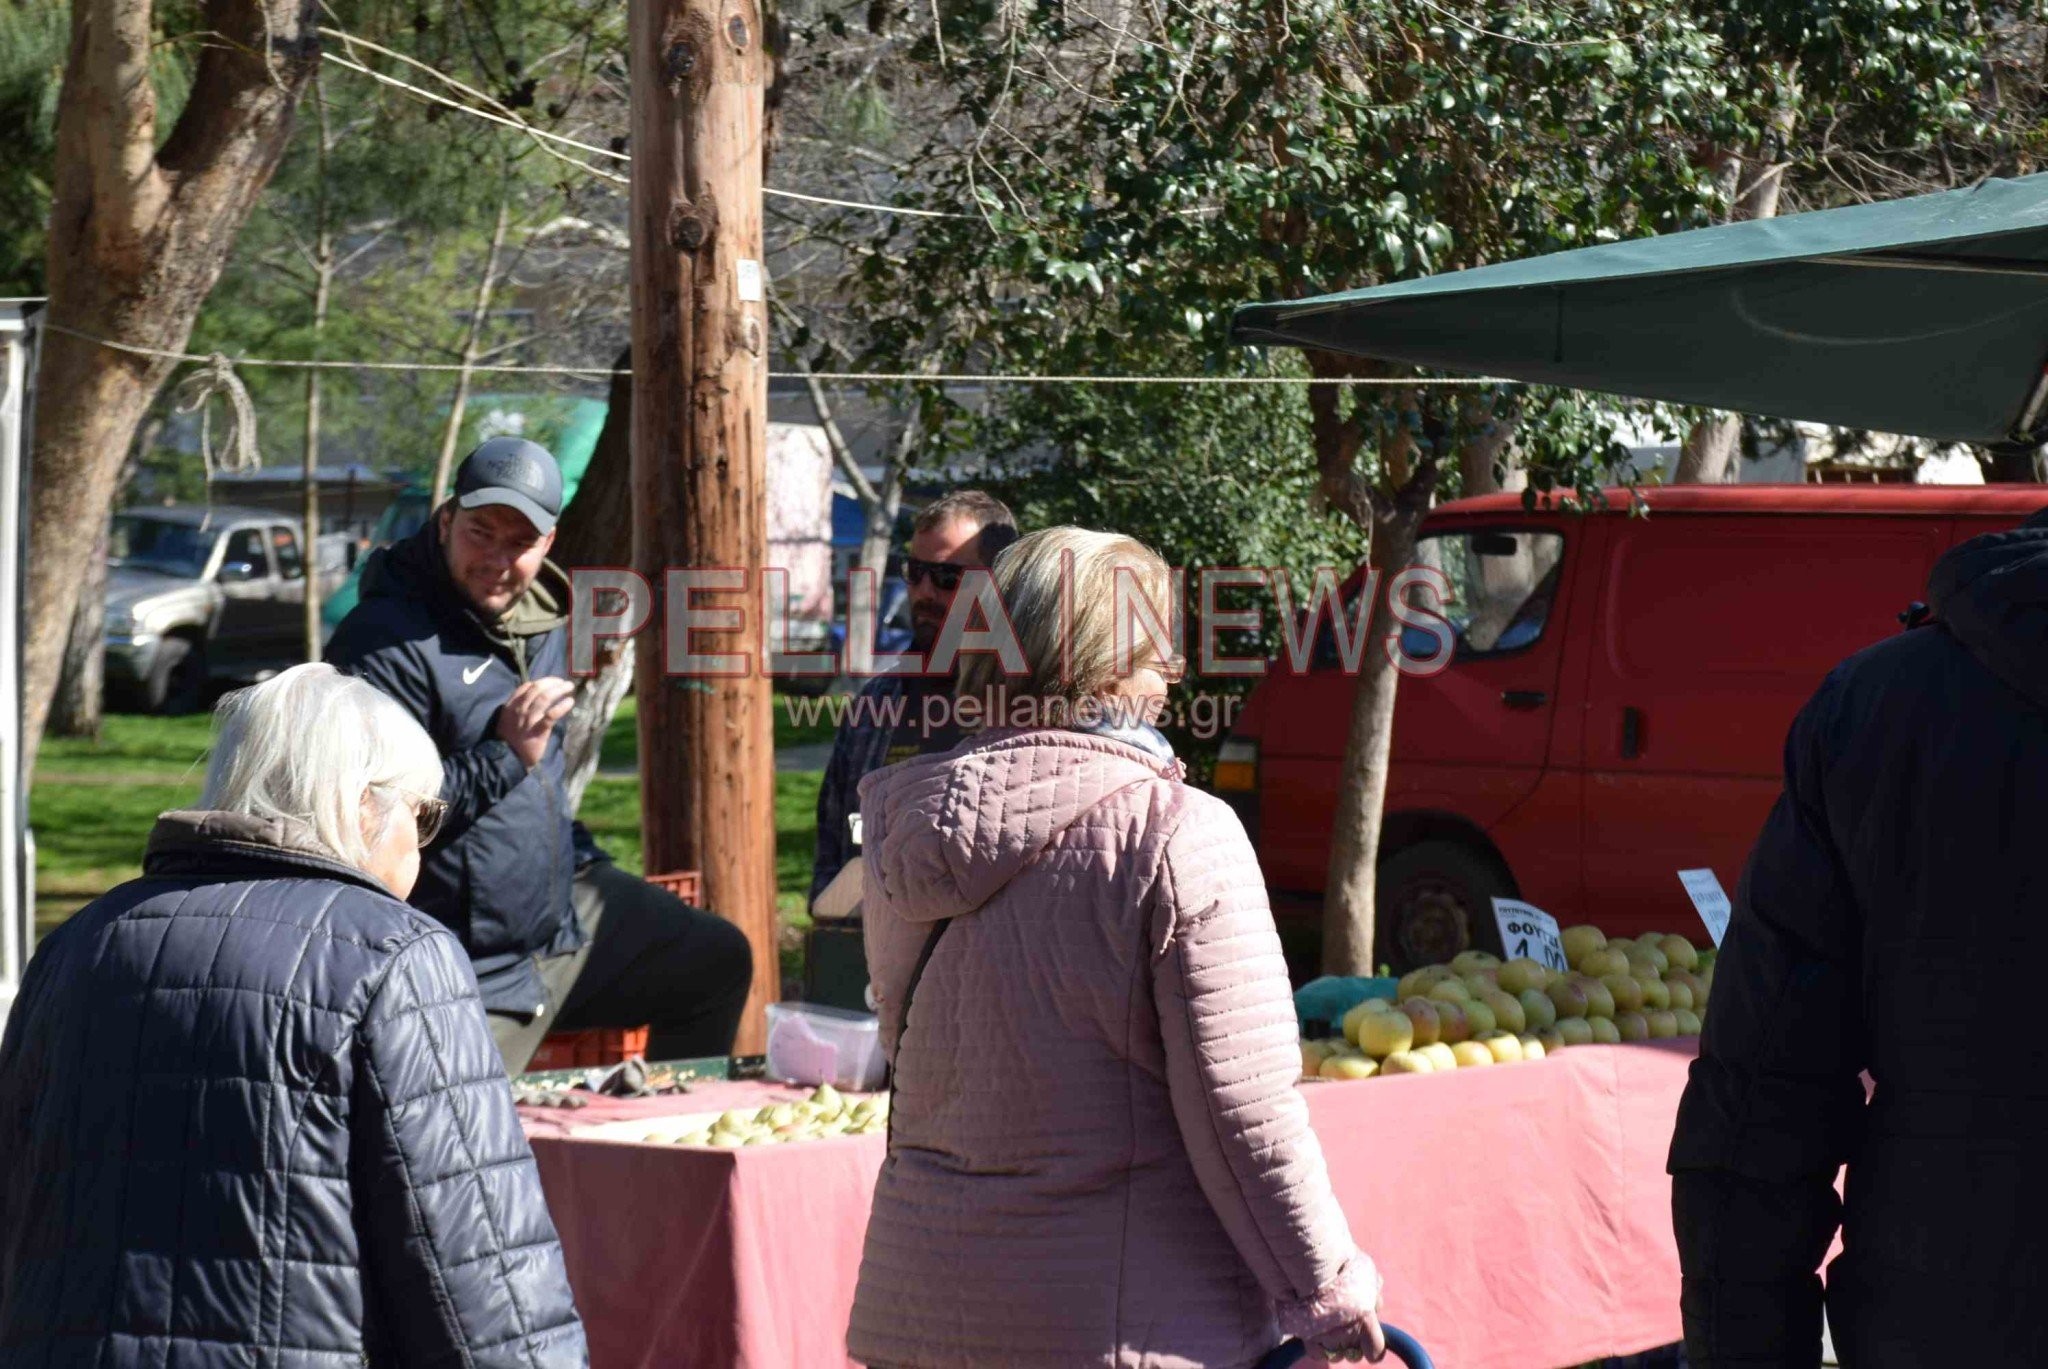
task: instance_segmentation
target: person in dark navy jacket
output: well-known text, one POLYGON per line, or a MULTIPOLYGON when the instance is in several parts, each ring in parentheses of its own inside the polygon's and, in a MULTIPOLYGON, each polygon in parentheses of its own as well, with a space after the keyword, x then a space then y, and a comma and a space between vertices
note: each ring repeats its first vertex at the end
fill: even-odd
POLYGON ((484 1369, 582 1369, 588 1358, 556 1234, 462 947, 444 927, 405 904, 423 842, 442 819, 440 764, 429 737, 384 694, 312 663, 226 699, 199 810, 163 814, 150 837, 143 875, 96 899, 45 938, 29 965, 0 1046, 0 1364, 12 1369, 99 1369, 461 1365, 484 1369))
POLYGON ((413 537, 372 554, 365 566, 358 604, 336 628, 326 659, 390 694, 425 727, 441 752, 449 827, 426 855, 412 902, 456 931, 471 956, 507 1070, 520 1071, 548 1031, 651 1025, 650 1059, 723 1056, 731 1046, 752 978, 751 947, 737 927, 615 867, 568 810, 559 728, 574 701, 567 670, 568 576, 546 558, 563 501, 560 471, 547 449, 521 438, 494 438, 460 463, 452 496, 413 537))
POLYGON ((2016 530, 1965 541, 1937 562, 1919 624, 1841 663, 1796 718, 1786 745, 1784 789, 1751 854, 1714 976, 1701 1051, 1680 1106, 1670 1157, 1688 1362, 1696 1369, 1816 1364, 1824 1310, 1844 1369, 2048 1365, 2048 1159, 2048 1034, 2040 1026, 2041 968, 2048 963, 2048 869, 2036 845, 2048 830, 2048 513, 2016 530), (1842 1252, 1820 1272, 1838 1232, 1842 1252))

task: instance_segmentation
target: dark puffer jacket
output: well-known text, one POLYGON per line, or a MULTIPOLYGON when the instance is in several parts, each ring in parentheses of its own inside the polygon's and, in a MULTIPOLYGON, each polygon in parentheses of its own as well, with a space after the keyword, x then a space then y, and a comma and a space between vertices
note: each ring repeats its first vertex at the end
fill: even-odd
POLYGON ((236 814, 166 814, 153 833, 144 876, 99 898, 46 939, 32 960, 0 1048, 0 1364, 10 1369, 339 1369, 358 1366, 571 1369, 587 1360, 558 1242, 466 960, 454 938, 361 873, 319 855, 302 832, 236 814))
POLYGON ((531 1016, 545 1005, 546 993, 533 960, 575 950, 583 940, 570 898, 576 863, 594 854, 566 803, 560 728, 531 772, 496 732, 499 709, 526 679, 566 675, 566 576, 550 564, 500 623, 486 623, 466 604, 447 571, 435 519, 412 538, 374 553, 364 568, 359 602, 337 628, 326 651, 327 662, 375 685, 405 707, 431 736, 444 762, 443 798, 450 806, 447 825, 425 856, 410 902, 456 931, 470 955, 488 1009, 531 1016))
POLYGON ((1786 788, 1753 850, 1716 975, 1703 1045, 1682 1102, 1671 1155, 1688 1354, 1694 1369, 1815 1364, 1823 1295, 1818 1269, 1839 1224, 1844 1250, 1827 1270, 1825 1301, 1841 1363, 1854 1369, 2048 1365, 2048 1162, 2048 1034, 2038 1026, 2041 972, 2048 958, 2048 515, 1957 547, 1936 566, 1929 595, 1935 621, 1857 655, 1836 669, 1795 722, 1786 748, 1786 788), (1845 1201, 1833 1188, 1846 1163, 1845 1201))

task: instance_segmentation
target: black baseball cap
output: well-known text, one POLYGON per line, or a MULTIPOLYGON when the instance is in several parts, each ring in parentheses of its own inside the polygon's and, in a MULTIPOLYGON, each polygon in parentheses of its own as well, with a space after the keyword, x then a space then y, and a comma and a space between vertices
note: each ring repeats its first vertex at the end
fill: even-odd
POLYGON ((545 534, 554 529, 563 504, 563 483, 558 463, 547 449, 532 441, 515 437, 496 437, 483 442, 462 461, 455 475, 454 491, 457 504, 465 510, 499 504, 515 509, 530 521, 538 533, 545 534))

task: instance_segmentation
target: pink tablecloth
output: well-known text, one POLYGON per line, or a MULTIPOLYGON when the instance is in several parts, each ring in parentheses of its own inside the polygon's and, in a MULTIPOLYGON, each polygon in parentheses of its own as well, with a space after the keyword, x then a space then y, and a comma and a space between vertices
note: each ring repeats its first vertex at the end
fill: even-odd
MULTIPOLYGON (((1678 1340, 1678 1273, 1663 1163, 1692 1042, 1655 1045, 1574 1048, 1538 1064, 1359 1082, 1310 1084, 1305 1090, 1338 1193, 1361 1245, 1376 1258, 1387 1280, 1386 1314, 1425 1343, 1443 1369, 1553 1369, 1678 1340)), ((704 1084, 684 1098, 598 1102, 580 1111, 528 1110, 527 1123, 592 1345, 593 1369, 822 1369, 847 1363, 843 1346, 871 1190, 885 1148, 879 1135, 732 1151, 687 1150, 578 1137, 584 1127, 626 1119, 749 1106, 799 1095, 764 1084, 704 1084)))

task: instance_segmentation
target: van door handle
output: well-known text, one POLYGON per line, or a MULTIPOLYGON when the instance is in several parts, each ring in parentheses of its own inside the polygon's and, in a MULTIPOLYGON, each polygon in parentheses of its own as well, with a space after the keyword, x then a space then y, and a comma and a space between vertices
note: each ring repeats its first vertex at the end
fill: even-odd
POLYGON ((1503 692, 1501 699, 1503 705, 1510 709, 1521 711, 1533 710, 1547 703, 1547 693, 1543 691, 1527 690, 1508 690, 1503 692))
POLYGON ((1623 707, 1622 714, 1621 757, 1625 759, 1634 759, 1641 755, 1645 717, 1639 709, 1632 707, 1623 707))

